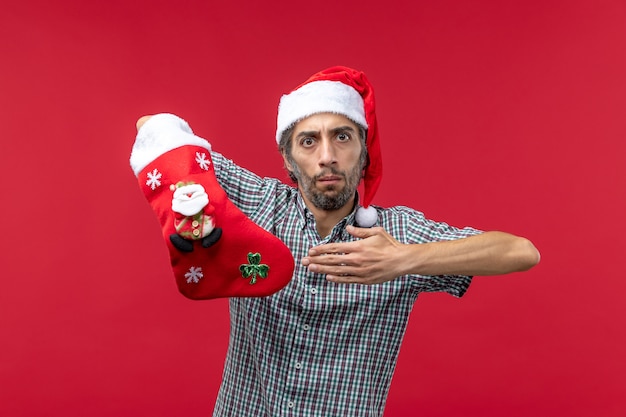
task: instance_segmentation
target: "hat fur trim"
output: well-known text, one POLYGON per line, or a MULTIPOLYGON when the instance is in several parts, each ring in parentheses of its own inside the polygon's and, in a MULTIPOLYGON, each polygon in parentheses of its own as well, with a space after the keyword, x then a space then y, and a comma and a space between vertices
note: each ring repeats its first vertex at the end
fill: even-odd
POLYGON ((175 115, 166 113, 162 113, 153 116, 145 122, 138 132, 131 152, 130 163, 133 172, 137 175, 150 163, 165 153, 176 148, 187 145, 194 145, 203 147, 210 151, 211 149, 209 142, 195 135, 186 121, 175 115))
POLYGON ((302 119, 318 113, 333 113, 343 115, 367 130, 368 126, 365 116, 364 101, 360 94, 352 87, 338 81, 319 80, 306 84, 288 94, 281 97, 278 110, 276 140, 279 144, 283 132, 302 119))

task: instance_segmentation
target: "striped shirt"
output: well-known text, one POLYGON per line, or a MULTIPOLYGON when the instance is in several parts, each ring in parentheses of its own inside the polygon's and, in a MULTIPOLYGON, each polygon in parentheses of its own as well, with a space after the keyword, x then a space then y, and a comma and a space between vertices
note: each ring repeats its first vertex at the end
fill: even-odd
MULTIPOLYGON (((296 263, 293 278, 287 286, 273 296, 258 298, 230 298, 231 331, 223 378, 214 411, 214 417, 281 416, 323 417, 336 416, 382 416, 400 346, 412 307, 420 292, 443 291, 458 297, 462 296, 470 284, 471 276, 429 276, 407 275, 379 285, 338 284, 326 281, 324 274, 310 273, 299 261, 311 247, 324 243, 356 240, 344 230, 347 225, 355 225, 354 212, 338 223, 326 238, 319 237, 313 215, 308 211, 298 190, 275 179, 262 178, 238 166, 217 153, 211 153, 218 181, 234 204, 258 225, 278 236, 290 248, 296 263)), ((402 243, 419 243, 464 238, 481 232, 471 228, 460 229, 428 220, 421 213, 407 207, 378 208, 378 224, 402 243)))

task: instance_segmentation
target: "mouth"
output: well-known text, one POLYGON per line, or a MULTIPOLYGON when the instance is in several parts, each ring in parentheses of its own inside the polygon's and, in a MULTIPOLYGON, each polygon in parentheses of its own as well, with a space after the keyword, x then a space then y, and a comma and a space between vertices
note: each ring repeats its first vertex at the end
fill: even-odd
POLYGON ((333 185, 338 183, 344 179, 340 176, 334 175, 328 175, 317 178, 317 182, 323 185, 333 185))

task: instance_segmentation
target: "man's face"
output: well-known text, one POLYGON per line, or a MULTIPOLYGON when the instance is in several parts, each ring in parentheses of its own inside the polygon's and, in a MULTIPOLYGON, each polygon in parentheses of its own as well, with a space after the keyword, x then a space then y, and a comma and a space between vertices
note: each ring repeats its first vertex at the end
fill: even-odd
POLYGON ((299 188, 305 199, 316 207, 323 210, 338 210, 353 200, 354 194, 361 178, 364 160, 361 156, 362 148, 358 126, 342 115, 327 113, 320 113, 299 121, 294 127, 291 144, 291 158, 283 153, 287 169, 297 178, 299 188))

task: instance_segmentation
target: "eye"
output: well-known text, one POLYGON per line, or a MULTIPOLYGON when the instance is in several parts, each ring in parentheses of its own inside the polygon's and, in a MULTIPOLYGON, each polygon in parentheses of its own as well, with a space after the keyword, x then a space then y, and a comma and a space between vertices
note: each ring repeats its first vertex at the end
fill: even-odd
POLYGON ((312 137, 304 137, 300 142, 300 144, 304 147, 310 147, 314 145, 315 141, 312 137))
POLYGON ((351 138, 350 134, 344 132, 337 134, 337 140, 340 142, 345 142, 350 140, 351 138))

